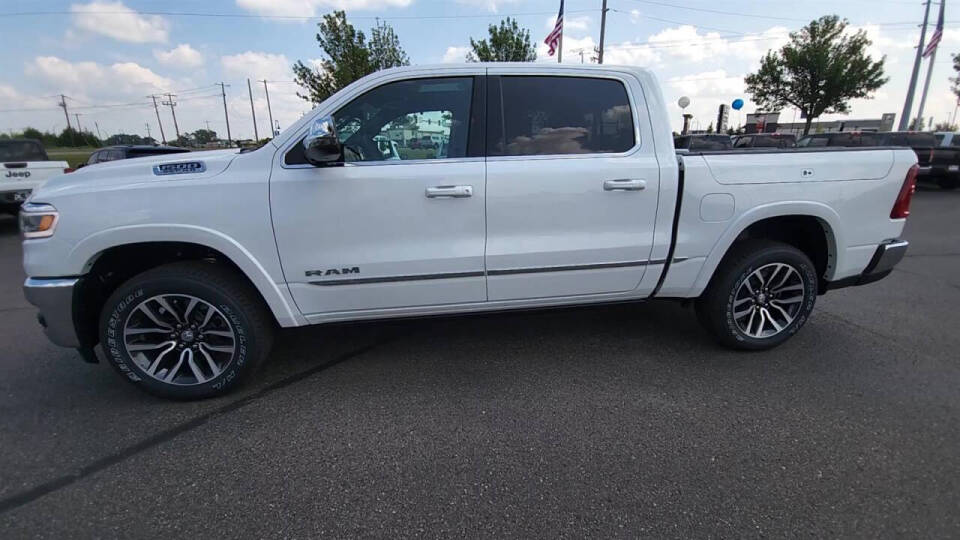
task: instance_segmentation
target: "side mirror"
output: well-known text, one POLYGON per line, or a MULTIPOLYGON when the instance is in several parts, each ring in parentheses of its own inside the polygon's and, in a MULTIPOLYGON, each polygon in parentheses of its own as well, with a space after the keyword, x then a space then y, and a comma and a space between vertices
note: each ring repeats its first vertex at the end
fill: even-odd
POLYGON ((303 140, 305 158, 311 164, 318 167, 334 165, 343 163, 343 148, 337 136, 333 117, 328 115, 314 120, 309 133, 303 140))

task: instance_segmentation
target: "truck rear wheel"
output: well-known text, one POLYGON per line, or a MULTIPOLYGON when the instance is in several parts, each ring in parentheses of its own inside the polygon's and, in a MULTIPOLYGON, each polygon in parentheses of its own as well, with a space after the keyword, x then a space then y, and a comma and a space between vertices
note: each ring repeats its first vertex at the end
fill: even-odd
POLYGON ((816 300, 817 280, 815 266, 804 253, 790 245, 766 240, 748 240, 738 245, 725 257, 703 295, 695 302, 698 318, 705 328, 722 344, 732 348, 751 350, 769 349, 786 341, 803 326, 813 309, 816 300))
POLYGON ((132 278, 117 289, 104 304, 100 324, 101 341, 105 354, 113 366, 131 382, 149 393, 165 398, 186 400, 207 398, 222 395, 237 387, 261 365, 269 353, 274 327, 271 317, 259 296, 245 281, 229 270, 208 262, 178 262, 155 268, 132 278))

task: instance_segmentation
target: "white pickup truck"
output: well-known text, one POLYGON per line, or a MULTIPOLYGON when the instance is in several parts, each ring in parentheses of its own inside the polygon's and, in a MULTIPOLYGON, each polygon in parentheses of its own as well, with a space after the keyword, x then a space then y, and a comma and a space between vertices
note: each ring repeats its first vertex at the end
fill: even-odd
POLYGON ((0 140, 0 162, 2 166, 0 173, 0 212, 16 213, 32 191, 48 179, 70 171, 67 161, 50 161, 40 141, 28 139, 0 140))
POLYGON ((908 244, 900 239, 916 177, 916 155, 908 148, 758 150, 675 153, 668 114, 658 83, 650 72, 634 67, 516 64, 394 68, 370 75, 341 90, 271 142, 250 153, 231 150, 134 159, 94 165, 54 179, 32 194, 22 215, 26 297, 40 309, 40 321, 53 343, 78 349, 87 361, 96 361, 95 345, 128 380, 151 393, 182 400, 218 395, 235 387, 268 357, 275 328, 341 321, 647 300, 651 298, 694 299, 699 320, 724 346, 760 350, 782 344, 807 321, 819 293, 882 279, 903 256, 908 244))

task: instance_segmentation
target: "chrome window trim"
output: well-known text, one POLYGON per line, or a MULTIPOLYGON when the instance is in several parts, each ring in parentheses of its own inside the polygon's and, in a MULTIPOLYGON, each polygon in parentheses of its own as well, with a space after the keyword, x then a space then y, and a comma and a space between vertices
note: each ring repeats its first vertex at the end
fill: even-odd
MULTIPOLYGON (((333 115, 339 110, 361 95, 380 87, 397 82, 422 79, 448 78, 481 77, 486 74, 486 67, 476 70, 468 69, 461 72, 440 70, 433 72, 411 73, 405 73, 401 76, 387 76, 376 78, 367 85, 350 94, 352 97, 339 99, 327 108, 315 108, 310 118, 325 114, 333 115)), ((286 164, 285 159, 287 153, 309 133, 310 122, 306 122, 305 127, 294 136, 280 148, 279 162, 282 169, 319 168, 309 164, 286 164)), ((423 160, 388 160, 364 162, 374 164, 382 164, 387 161, 401 161, 405 163, 447 161, 466 159, 484 159, 474 157, 472 158, 446 158, 423 160)), ((361 162, 353 162, 345 165, 360 163, 361 162)), ((471 108, 473 96, 471 91, 471 108)))
POLYGON ((320 170, 330 168, 351 167, 390 166, 399 165, 447 164, 456 163, 483 162, 484 157, 465 157, 461 158, 448 158, 428 159, 406 160, 391 160, 360 162, 352 162, 334 166, 324 167, 319 167, 308 164, 296 164, 292 165, 280 164, 283 169, 316 169, 320 170))

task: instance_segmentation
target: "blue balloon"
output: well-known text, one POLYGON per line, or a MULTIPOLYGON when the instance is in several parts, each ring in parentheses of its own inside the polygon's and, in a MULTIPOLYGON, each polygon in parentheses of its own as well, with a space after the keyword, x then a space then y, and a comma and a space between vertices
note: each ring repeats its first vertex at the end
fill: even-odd
POLYGON ((739 110, 743 107, 744 103, 743 99, 737 98, 732 103, 732 108, 735 110, 739 110))

